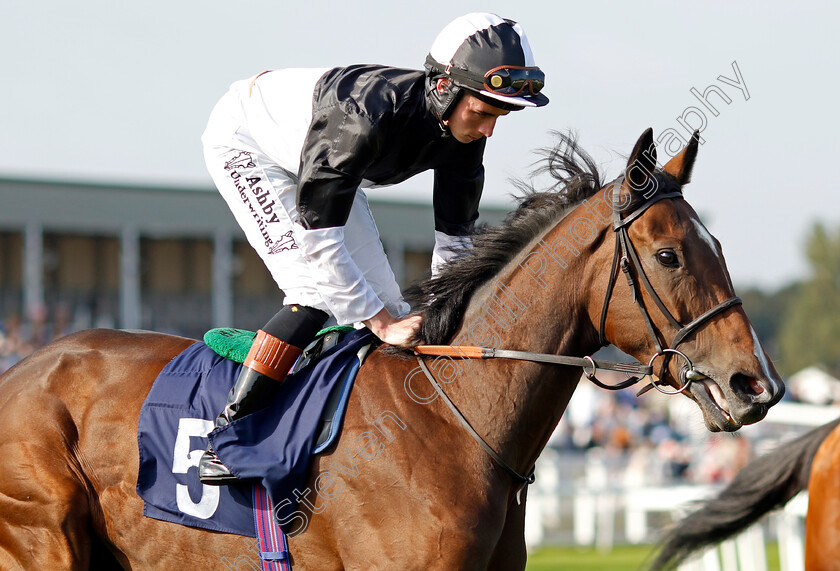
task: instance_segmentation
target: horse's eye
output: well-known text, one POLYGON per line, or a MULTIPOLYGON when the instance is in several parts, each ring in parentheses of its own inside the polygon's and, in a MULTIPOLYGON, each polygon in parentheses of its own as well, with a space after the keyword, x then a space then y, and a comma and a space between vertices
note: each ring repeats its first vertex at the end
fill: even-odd
POLYGON ((666 249, 658 252, 657 255, 657 261, 664 266, 673 268, 679 266, 679 258, 673 250, 666 249))

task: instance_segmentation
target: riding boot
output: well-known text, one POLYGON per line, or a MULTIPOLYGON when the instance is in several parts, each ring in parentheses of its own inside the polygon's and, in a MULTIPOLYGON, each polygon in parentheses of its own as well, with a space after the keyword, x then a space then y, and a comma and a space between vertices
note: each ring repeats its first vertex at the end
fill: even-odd
MULTIPOLYGON (((240 374, 228 395, 224 409, 215 420, 216 427, 223 427, 234 421, 260 409, 266 404, 265 396, 277 383, 282 382, 302 350, 268 334, 264 330, 259 330, 241 370, 240 374)), ((225 485, 238 480, 221 461, 209 443, 199 462, 199 479, 204 485, 225 485)))

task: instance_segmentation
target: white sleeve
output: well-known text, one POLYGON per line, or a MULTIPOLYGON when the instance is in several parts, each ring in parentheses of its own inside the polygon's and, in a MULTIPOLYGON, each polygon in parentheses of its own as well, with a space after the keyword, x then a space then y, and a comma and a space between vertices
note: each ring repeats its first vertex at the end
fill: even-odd
POLYGON ((435 231, 435 244, 433 252, 431 266, 432 276, 438 275, 443 265, 449 261, 459 256, 463 251, 472 247, 472 242, 469 236, 451 236, 439 231, 435 231))
POLYGON ((307 262, 316 286, 323 300, 337 320, 338 324, 346 325, 364 321, 375 315, 385 306, 368 283, 360 269, 351 257, 344 243, 344 227, 333 227, 307 230, 298 224, 293 224, 304 257, 307 262))

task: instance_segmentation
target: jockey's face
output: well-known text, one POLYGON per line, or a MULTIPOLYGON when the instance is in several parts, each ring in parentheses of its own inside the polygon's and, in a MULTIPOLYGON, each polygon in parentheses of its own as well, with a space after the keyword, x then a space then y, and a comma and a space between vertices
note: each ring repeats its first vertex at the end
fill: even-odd
POLYGON ((497 120, 500 116, 508 115, 509 111, 501 109, 485 102, 467 93, 461 98, 448 120, 444 121, 454 138, 461 143, 469 143, 484 137, 491 137, 497 120))

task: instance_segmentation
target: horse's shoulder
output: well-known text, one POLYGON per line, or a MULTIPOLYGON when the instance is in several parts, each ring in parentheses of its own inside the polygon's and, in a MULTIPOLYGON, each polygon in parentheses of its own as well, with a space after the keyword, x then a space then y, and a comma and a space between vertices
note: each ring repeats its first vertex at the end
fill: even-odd
POLYGON ((402 386, 405 376, 413 369, 417 368, 417 363, 414 357, 409 354, 401 352, 395 348, 381 345, 371 350, 364 360, 359 372, 359 378, 370 378, 376 386, 395 384, 402 386))
POLYGON ((386 417, 398 424, 412 424, 421 423, 432 431, 432 422, 428 416, 438 416, 443 409, 429 405, 434 399, 429 396, 435 392, 420 369, 416 358, 409 353, 401 352, 388 347, 380 346, 368 355, 360 370, 354 386, 348 416, 353 414, 354 402, 362 411, 359 420, 363 423, 377 423, 386 417))

